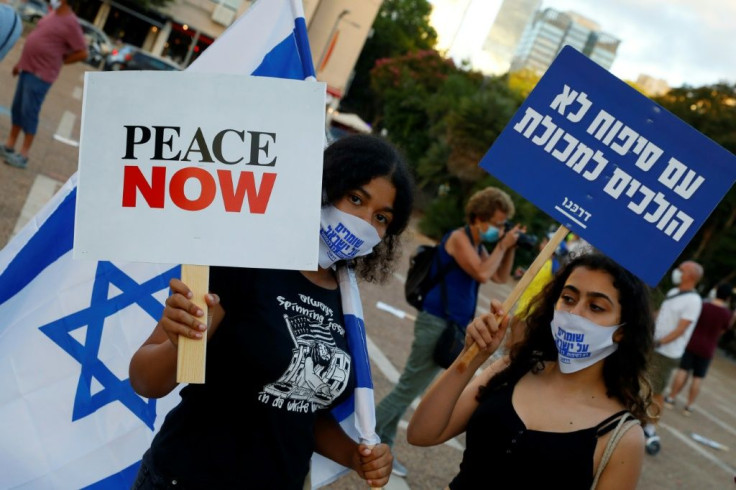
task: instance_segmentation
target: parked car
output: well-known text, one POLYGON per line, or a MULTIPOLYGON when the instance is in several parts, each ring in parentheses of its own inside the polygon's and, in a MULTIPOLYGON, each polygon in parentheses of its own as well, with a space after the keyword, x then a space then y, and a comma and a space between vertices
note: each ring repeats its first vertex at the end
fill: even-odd
POLYGON ((134 48, 124 55, 122 60, 118 59, 105 63, 104 69, 112 71, 127 70, 182 70, 181 66, 171 60, 157 56, 137 48, 134 48))
POLYGON ((35 23, 49 11, 49 4, 43 0, 20 0, 16 5, 16 10, 19 14, 22 20, 35 23))
POLYGON ((112 70, 111 66, 120 63, 124 63, 130 60, 135 50, 139 49, 132 45, 118 42, 113 47, 111 52, 107 56, 105 60, 104 70, 112 70))
POLYGON ((107 56, 111 53, 113 45, 110 39, 102 30, 86 20, 80 18, 78 20, 83 32, 85 38, 87 42, 88 56, 86 62, 91 65, 100 68, 104 63, 107 56))

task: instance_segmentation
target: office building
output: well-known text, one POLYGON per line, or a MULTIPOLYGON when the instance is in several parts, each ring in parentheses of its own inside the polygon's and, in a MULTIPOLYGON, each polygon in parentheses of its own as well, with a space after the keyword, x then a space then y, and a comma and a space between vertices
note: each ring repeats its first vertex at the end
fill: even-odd
POLYGON ((556 56, 565 45, 569 45, 581 52, 606 69, 610 69, 615 59, 616 53, 620 40, 609 34, 602 32, 599 25, 593 21, 573 12, 562 12, 548 8, 536 13, 531 23, 527 25, 511 63, 510 71, 529 70, 541 75, 545 72, 556 56))
POLYGON ((542 0, 504 0, 488 33, 483 43, 481 50, 473 60, 474 67, 489 75, 500 75, 508 72, 512 59, 526 27, 542 3, 542 0))

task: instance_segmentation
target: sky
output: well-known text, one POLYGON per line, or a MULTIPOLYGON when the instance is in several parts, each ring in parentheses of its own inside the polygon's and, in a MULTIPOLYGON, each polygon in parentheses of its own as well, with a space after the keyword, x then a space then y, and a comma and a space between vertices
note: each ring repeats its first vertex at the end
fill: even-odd
MULTIPOLYGON (((562 11, 572 10, 598 23, 602 31, 622 40, 610 72, 624 80, 636 80, 640 74, 646 74, 654 78, 664 79, 672 88, 686 84, 696 86, 721 82, 736 83, 736 0, 543 0, 542 8, 550 7, 562 11)), ((466 30, 479 32, 475 39, 483 39, 490 28, 489 17, 494 17, 501 0, 473 0, 468 10, 466 30)), ((450 0, 458 5, 465 2, 450 0)))

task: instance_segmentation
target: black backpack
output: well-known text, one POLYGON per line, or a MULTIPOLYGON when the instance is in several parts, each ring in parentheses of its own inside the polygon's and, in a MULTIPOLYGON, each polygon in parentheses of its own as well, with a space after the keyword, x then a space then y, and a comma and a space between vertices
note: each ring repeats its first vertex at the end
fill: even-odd
MULTIPOLYGON (((444 241, 437 245, 419 245, 409 259, 409 267, 406 280, 404 286, 405 298, 408 303, 421 312, 423 306, 423 302, 426 295, 434 286, 438 284, 454 265, 455 261, 451 260, 434 276, 431 275, 432 268, 435 260, 439 261, 438 254, 438 247, 443 245, 444 241)), ((468 228, 466 226, 466 232, 471 240, 473 241, 468 228)))

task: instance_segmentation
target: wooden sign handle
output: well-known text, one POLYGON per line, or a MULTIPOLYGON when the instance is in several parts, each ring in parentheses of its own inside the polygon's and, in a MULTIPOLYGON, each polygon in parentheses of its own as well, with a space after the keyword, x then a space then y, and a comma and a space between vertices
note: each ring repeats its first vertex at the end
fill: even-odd
MULTIPOLYGON (((508 313, 528 286, 547 260, 551 257, 558 246, 570 231, 567 227, 561 225, 533 262, 523 275, 512 291, 503 303, 502 308, 505 313, 502 317, 495 319, 500 322, 508 313)), ((470 363, 475 358, 479 351, 477 344, 472 344, 462 356, 457 366, 459 372, 464 372, 470 363)))
MULTIPOLYGON (((177 366, 176 379, 178 383, 192 383, 201 384, 205 382, 205 369, 207 337, 205 334, 202 339, 194 339, 180 335, 178 339, 177 366)), ((189 287, 193 294, 192 301, 204 312, 203 321, 207 322, 208 314, 208 307, 204 299, 209 290, 209 266, 183 264, 181 281, 189 287)))

